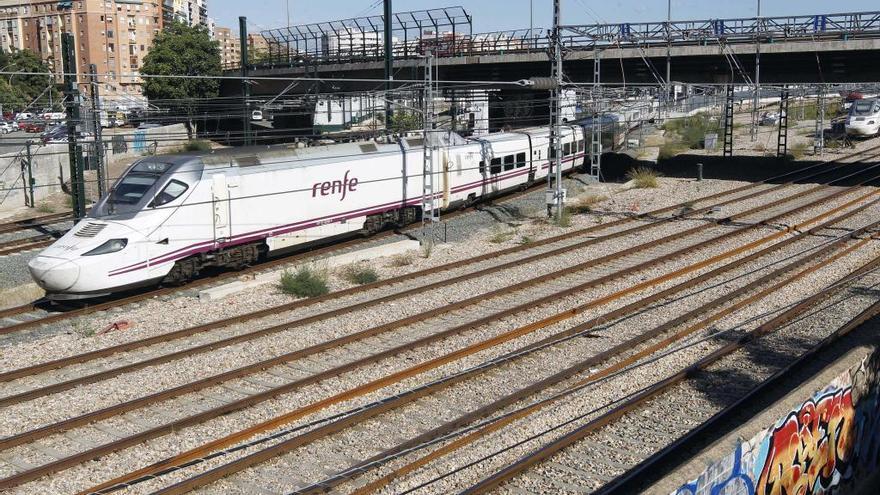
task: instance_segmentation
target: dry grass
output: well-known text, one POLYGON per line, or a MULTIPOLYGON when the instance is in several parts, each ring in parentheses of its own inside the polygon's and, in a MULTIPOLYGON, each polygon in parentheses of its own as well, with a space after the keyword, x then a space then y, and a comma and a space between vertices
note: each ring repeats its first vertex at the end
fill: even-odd
POLYGON ((493 227, 493 234, 488 241, 495 244, 502 244, 511 240, 517 234, 517 230, 508 230, 497 225, 493 227))
POLYGON ((654 170, 646 167, 637 167, 628 171, 626 175, 634 184, 635 187, 640 189, 655 188, 659 187, 658 179, 660 174, 654 170))
POLYGON ((403 253, 392 256, 390 260, 388 265, 392 267, 403 267, 412 265, 414 261, 414 255, 407 253, 403 253))
POLYGON ((578 197, 571 205, 567 207, 570 213, 575 214, 587 214, 593 212, 596 205, 607 199, 606 197, 596 194, 590 194, 578 197))

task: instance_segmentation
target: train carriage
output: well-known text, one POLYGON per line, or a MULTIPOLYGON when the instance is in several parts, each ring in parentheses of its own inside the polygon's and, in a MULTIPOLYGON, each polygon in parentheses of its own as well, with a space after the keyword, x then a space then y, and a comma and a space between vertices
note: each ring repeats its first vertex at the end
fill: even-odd
MULTIPOLYGON (((411 223, 421 215, 424 138, 415 136, 389 145, 369 142, 298 148, 285 146, 248 148, 145 158, 133 164, 83 221, 28 263, 31 275, 55 299, 94 297, 140 286, 189 280, 207 267, 242 267, 269 255, 306 243, 353 233, 374 233, 389 225, 411 223)), ((548 128, 534 128, 466 140, 450 132, 433 135, 436 161, 434 184, 437 207, 445 209, 522 187, 553 172, 548 128)), ((566 171, 584 163, 586 146, 582 127, 566 126, 562 131, 563 166, 566 171)))

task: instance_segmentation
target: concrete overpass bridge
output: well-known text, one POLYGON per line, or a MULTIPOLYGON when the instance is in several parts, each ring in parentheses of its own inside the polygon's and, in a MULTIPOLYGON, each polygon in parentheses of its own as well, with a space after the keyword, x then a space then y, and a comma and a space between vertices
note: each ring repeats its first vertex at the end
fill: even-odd
MULTIPOLYGON (((880 11, 800 16, 564 26, 565 74, 575 82, 593 82, 594 64, 600 64, 602 83, 655 84, 665 81, 668 58, 672 81, 698 84, 751 83, 756 75, 756 51, 760 50, 761 82, 765 84, 784 83, 843 83, 880 81, 880 11)), ((472 34, 470 15, 460 7, 395 14, 393 51, 395 79, 420 80, 423 52, 430 50, 435 54, 440 80, 510 81, 549 74, 548 39, 545 30, 525 30, 472 34)), ((268 30, 261 33, 269 45, 269 53, 248 69, 254 77, 352 79, 382 79, 384 75, 384 52, 381 41, 382 16, 268 30)), ((251 87, 252 96, 277 95, 290 82, 261 80, 251 87)), ((378 89, 375 83, 335 81, 324 89, 355 90, 378 89)), ((230 82, 223 87, 225 97, 240 94, 240 84, 230 82)), ((290 94, 320 91, 314 84, 299 84, 290 94)))

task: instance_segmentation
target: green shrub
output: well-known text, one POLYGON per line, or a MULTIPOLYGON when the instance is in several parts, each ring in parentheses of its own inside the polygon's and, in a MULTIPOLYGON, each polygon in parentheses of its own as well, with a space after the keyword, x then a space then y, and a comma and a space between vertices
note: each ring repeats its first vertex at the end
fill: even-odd
POLYGON ((327 276, 326 271, 313 269, 307 266, 301 266, 293 273, 286 271, 282 273, 280 281, 280 289, 286 294, 307 298, 320 296, 328 293, 327 276))
POLYGON ((626 175, 634 184, 636 188, 644 189, 645 188, 658 188, 658 180, 659 174, 655 171, 646 167, 637 167, 628 171, 626 175))
POLYGON ((201 140, 189 140, 183 147, 184 151, 189 152, 209 151, 213 148, 209 141, 201 140))
POLYGON ((663 129, 669 134, 675 134, 677 137, 667 136, 668 140, 676 142, 681 147, 692 149, 698 149, 702 148, 705 139, 705 135, 709 133, 721 133, 721 125, 717 119, 712 119, 705 115, 696 115, 688 117, 670 120, 663 125, 663 129))
POLYGON ((41 213, 54 213, 54 210, 55 211, 53 207, 47 203, 40 203, 37 207, 37 211, 41 213))
POLYGON ((357 285, 364 285, 376 282, 379 280, 379 276, 375 269, 367 265, 355 264, 344 267, 341 274, 343 278, 350 283, 357 285))
POLYGON ((535 241, 529 236, 522 236, 518 242, 522 245, 530 244, 531 243, 535 241))

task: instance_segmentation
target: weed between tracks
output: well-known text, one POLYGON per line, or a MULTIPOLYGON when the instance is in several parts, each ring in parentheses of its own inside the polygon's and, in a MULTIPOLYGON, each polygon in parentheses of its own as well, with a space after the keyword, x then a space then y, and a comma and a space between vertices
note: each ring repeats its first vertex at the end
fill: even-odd
POLYGON ((414 260, 413 255, 409 254, 397 254, 392 257, 389 262, 389 266, 394 267, 403 267, 408 266, 413 264, 414 260))
POLYGON ((363 285, 377 282, 380 278, 375 269, 368 265, 360 264, 352 264, 342 268, 341 273, 342 278, 352 284, 359 285, 363 285))
POLYGON ((651 188, 657 188, 659 185, 658 181, 659 173, 647 167, 636 167, 628 171, 626 175, 634 184, 636 188, 642 189, 651 188))
POLYGON ((317 297, 328 293, 329 289, 327 281, 328 277, 326 270, 321 270, 306 266, 298 268, 295 272, 284 271, 280 278, 279 288, 283 293, 306 298, 317 297))

